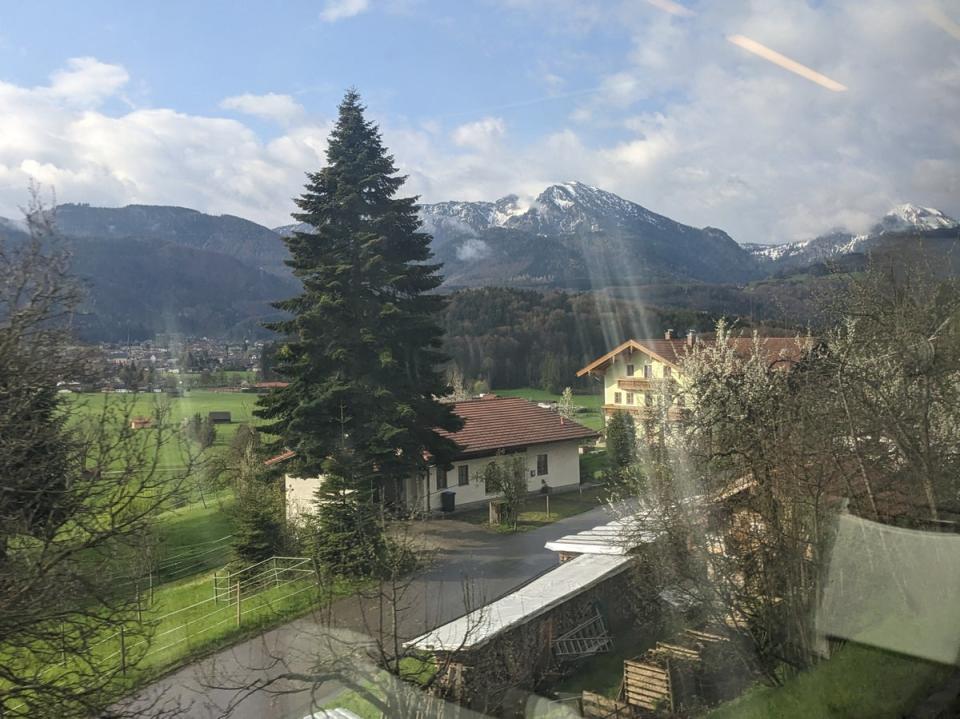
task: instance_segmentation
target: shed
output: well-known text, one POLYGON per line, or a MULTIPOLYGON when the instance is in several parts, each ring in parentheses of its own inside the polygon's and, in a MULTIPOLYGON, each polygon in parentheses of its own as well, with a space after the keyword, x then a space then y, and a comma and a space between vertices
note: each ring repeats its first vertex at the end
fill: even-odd
POLYGON ((545 543, 545 548, 560 554, 561 562, 583 554, 623 556, 629 554, 640 545, 651 543, 656 540, 658 533, 647 527, 645 522, 637 516, 625 519, 620 519, 545 543))
POLYGON ((580 556, 543 574, 514 592, 405 643, 404 647, 432 651, 468 651, 482 646, 507 631, 524 624, 628 569, 632 559, 627 556, 580 556))
POLYGON ((214 424, 231 423, 231 413, 228 411, 212 411, 208 413, 208 420, 214 424))

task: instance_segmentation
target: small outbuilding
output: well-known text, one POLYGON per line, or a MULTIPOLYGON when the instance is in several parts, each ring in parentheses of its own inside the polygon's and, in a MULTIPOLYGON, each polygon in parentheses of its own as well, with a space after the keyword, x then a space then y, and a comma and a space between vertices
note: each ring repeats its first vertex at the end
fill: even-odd
POLYGON ((208 420, 213 424, 227 424, 231 423, 231 413, 228 411, 212 411, 208 413, 208 420))

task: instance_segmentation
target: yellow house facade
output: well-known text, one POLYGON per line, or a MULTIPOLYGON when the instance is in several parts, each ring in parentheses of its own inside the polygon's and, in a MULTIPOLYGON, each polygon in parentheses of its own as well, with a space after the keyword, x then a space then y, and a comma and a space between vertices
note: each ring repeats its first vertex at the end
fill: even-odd
MULTIPOLYGON (((673 337, 673 330, 668 330, 662 339, 629 339, 578 371, 577 377, 592 376, 603 382, 604 390, 603 412, 605 421, 612 413, 619 411, 629 412, 637 420, 661 418, 666 403, 666 418, 673 420, 680 419, 685 409, 682 391, 686 380, 682 373, 682 363, 685 356, 699 345, 717 342, 714 335, 699 335, 692 330, 682 337, 673 337)), ((805 349, 809 348, 811 340, 786 337, 769 337, 760 340, 762 349, 772 365, 786 367, 797 360, 805 349)), ((754 349, 754 337, 732 337, 727 339, 730 347, 740 356, 747 357, 754 349)))
POLYGON ((604 386, 603 413, 605 419, 617 411, 629 412, 637 419, 645 419, 660 415, 664 401, 670 404, 667 410, 669 418, 679 418, 682 408, 681 398, 676 394, 683 381, 680 369, 680 362, 684 353, 694 345, 695 337, 692 333, 684 338, 675 339, 668 333, 663 340, 628 340, 578 371, 577 377, 589 375, 601 380, 604 386))

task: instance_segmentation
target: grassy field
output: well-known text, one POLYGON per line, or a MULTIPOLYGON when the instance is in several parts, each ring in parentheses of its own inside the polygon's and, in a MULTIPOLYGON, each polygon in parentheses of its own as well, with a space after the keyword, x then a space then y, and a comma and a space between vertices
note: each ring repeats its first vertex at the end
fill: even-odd
MULTIPOLYGON (((578 409, 575 419, 580 424, 599 431, 603 426, 601 407, 603 403, 603 397, 598 394, 594 395, 574 394, 573 398, 574 404, 578 409)), ((540 389, 532 388, 520 388, 518 389, 502 389, 492 390, 495 395, 507 397, 520 397, 535 402, 557 402, 561 399, 560 395, 553 394, 540 389)))
POLYGON ((158 582, 172 581, 208 571, 226 564, 233 558, 230 538, 234 530, 234 518, 231 511, 235 501, 231 493, 224 492, 206 498, 206 507, 201 501, 158 515, 156 522, 156 529, 160 550, 158 558, 158 582))
POLYGON ((153 393, 120 394, 114 393, 87 393, 70 395, 70 399, 82 412, 95 413, 101 410, 105 402, 129 403, 131 415, 150 416, 158 405, 169 406, 169 421, 178 427, 181 421, 197 413, 205 417, 211 411, 230 411, 232 423, 217 425, 217 444, 228 444, 239 425, 243 423, 259 423, 258 419, 252 415, 258 398, 258 394, 237 392, 223 392, 196 389, 187 391, 180 397, 171 397, 165 394, 153 393))
POLYGON ((861 645, 847 644, 829 660, 791 679, 779 688, 757 686, 735 700, 722 705, 707 715, 707 719, 766 719, 771 716, 783 719, 806 719, 810 717, 842 717, 846 719, 895 719, 904 715, 935 685, 946 678, 952 668, 861 645))

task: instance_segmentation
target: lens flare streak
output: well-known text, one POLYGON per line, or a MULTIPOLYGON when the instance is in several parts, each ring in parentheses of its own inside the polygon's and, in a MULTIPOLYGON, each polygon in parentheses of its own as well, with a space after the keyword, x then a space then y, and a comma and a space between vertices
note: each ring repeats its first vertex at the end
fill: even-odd
POLYGON ((843 92, 847 90, 846 86, 794 60, 779 53, 752 39, 742 35, 733 35, 726 38, 729 42, 778 66, 834 92, 843 92))

